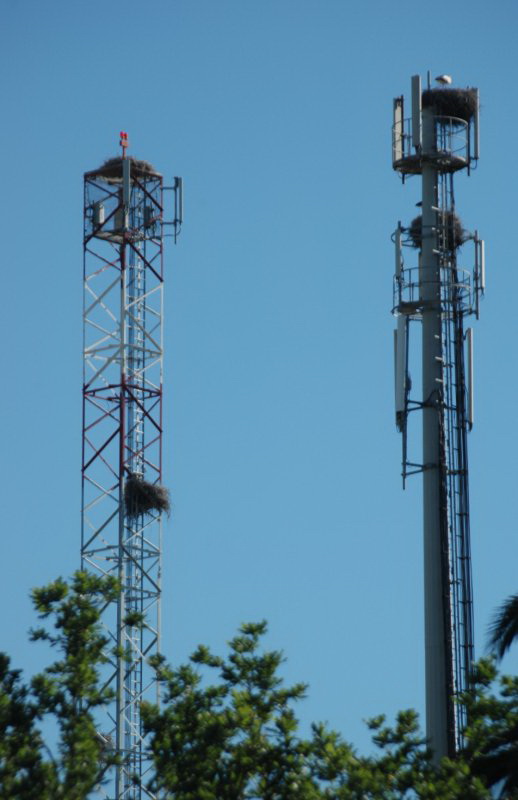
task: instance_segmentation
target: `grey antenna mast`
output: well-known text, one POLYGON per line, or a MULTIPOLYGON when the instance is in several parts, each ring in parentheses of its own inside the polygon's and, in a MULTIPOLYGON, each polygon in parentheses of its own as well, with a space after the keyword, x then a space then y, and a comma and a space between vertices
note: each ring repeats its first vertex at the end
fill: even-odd
POLYGON ((421 176, 420 213, 405 227, 399 223, 394 236, 396 255, 393 308, 397 321, 395 340, 396 425, 403 438, 403 483, 411 473, 423 474, 423 498, 426 703, 426 730, 436 758, 455 753, 462 745, 467 710, 454 700, 468 687, 473 656, 473 605, 471 566, 467 434, 473 424, 473 329, 465 330, 465 317, 478 314, 480 297, 485 287, 484 245, 477 235, 466 232, 456 214, 454 198, 454 174, 474 166, 479 153, 478 90, 450 88, 451 77, 443 74, 436 79, 441 87, 422 90, 420 76, 412 77, 412 114, 404 119, 402 97, 394 102, 392 166, 402 177, 421 176), (409 340, 416 323, 422 328, 421 397, 413 399, 409 371, 409 340), (417 410, 422 417, 422 455, 412 460, 408 458, 409 421, 417 410), (473 266, 464 267, 459 264, 459 247, 469 244, 474 251, 473 266), (407 266, 403 257, 404 250, 411 257, 412 248, 417 255, 412 266, 407 266))

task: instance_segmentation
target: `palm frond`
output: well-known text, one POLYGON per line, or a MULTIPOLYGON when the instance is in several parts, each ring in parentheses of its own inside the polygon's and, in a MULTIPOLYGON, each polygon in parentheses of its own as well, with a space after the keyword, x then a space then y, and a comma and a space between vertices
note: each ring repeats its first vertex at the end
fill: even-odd
POLYGON ((500 606, 488 628, 488 648, 495 654, 497 658, 501 659, 514 642, 518 640, 518 594, 511 596, 500 606))
POLYGON ((496 748, 494 753, 489 752, 479 756, 474 760, 472 767, 474 774, 482 777, 487 786, 499 792, 494 795, 502 800, 516 796, 518 788, 518 748, 515 742, 513 745, 503 749, 496 748))

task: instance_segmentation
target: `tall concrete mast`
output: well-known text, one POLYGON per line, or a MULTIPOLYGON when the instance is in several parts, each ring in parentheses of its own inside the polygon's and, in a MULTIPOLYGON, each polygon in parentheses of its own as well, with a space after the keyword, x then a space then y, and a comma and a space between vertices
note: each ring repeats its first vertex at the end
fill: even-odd
MULTIPOLYGON (((396 423, 403 436, 403 480, 416 471, 423 475, 423 519, 426 715, 427 736, 437 758, 454 752, 461 745, 466 713, 461 705, 454 702, 457 695, 467 687, 473 655, 473 610, 470 547, 467 435, 473 424, 472 368, 465 371, 465 358, 472 367, 472 330, 464 331, 464 318, 472 313, 478 316, 479 298, 484 290, 484 245, 477 235, 464 230, 455 212, 453 175, 464 168, 469 172, 478 160, 478 91, 473 89, 427 88, 423 93, 419 75, 412 78, 412 117, 405 119, 403 96, 394 100, 393 166, 404 178, 421 175, 420 214, 406 228, 399 223, 394 236, 396 247, 396 268, 393 311, 398 321, 395 337, 396 423), (409 332, 417 321, 422 329, 421 381, 422 392, 420 400, 410 398, 409 332), (408 460, 409 414, 418 409, 422 414, 422 458, 408 460), (458 249, 470 241, 475 251, 474 266, 467 270, 457 264, 458 249), (405 245, 419 250, 417 267, 408 267, 404 259, 405 245)), ((452 82, 448 75, 439 79, 445 86, 452 82)))

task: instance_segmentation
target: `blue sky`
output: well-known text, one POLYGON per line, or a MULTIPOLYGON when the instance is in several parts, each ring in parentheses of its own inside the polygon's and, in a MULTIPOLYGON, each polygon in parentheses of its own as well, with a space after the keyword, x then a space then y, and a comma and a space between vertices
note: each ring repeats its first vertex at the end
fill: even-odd
MULTIPOLYGON (((460 174, 456 184, 457 211, 467 229, 478 229, 487 242, 487 294, 475 332, 476 423, 469 442, 477 652, 483 651, 486 626, 497 603, 516 590, 516 363, 518 275, 514 242, 516 167, 512 149, 518 124, 515 2, 457 2, 438 4, 429 14, 413 2, 352 4, 341 0, 183 0, 118 2, 3 2, 1 59, 4 84, 2 143, 3 297, 2 485, 4 518, 0 552, 3 648, 28 672, 41 664, 37 648, 26 644, 25 630, 33 623, 28 590, 78 567, 80 534, 82 174, 118 151, 118 131, 128 130, 133 155, 149 160, 167 177, 182 175, 185 183, 185 228, 178 245, 167 250, 165 397, 165 481, 171 490, 174 512, 165 529, 163 623, 164 652, 178 663, 201 641, 220 649, 242 621, 269 619, 268 645, 285 649, 285 678, 310 682, 309 697, 300 710, 303 723, 324 719, 364 750, 369 740, 361 719, 410 706, 424 708, 420 479, 401 492, 401 442, 394 426, 391 319, 393 252, 390 235, 399 220, 410 222, 420 195, 417 179, 402 186, 391 168, 390 136, 392 97, 409 91, 411 74, 451 73, 457 86, 478 85, 482 102, 480 166, 470 178, 460 174)), ((508 671, 518 668, 517 652, 503 663, 508 671)))

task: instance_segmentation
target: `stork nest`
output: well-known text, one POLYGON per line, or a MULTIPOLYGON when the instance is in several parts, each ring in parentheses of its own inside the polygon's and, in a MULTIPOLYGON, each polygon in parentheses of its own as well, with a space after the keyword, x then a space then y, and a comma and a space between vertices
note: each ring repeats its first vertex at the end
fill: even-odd
POLYGON ((131 518, 137 517, 138 515, 149 512, 153 510, 161 512, 164 511, 169 514, 170 510, 170 504, 169 491, 164 487, 160 485, 151 483, 134 475, 130 475, 125 482, 124 493, 124 499, 126 515, 131 518))
MULTIPOLYGON (((441 218, 438 219, 437 230, 438 242, 441 247, 451 251, 455 250, 465 242, 467 238, 466 232, 463 228, 460 219, 452 212, 448 212, 442 216, 443 223, 441 225, 441 218)), ((408 233, 413 247, 420 249, 422 245, 422 216, 420 215, 413 219, 408 229, 408 233)))
MULTIPOLYGON (((91 174, 112 181, 122 180, 122 158, 118 156, 106 160, 100 167, 90 173, 91 174)), ((128 156, 131 166, 131 173, 138 177, 156 176, 159 175, 151 164, 144 160, 137 159, 132 156, 128 156)))
POLYGON ((477 109, 477 90, 470 88, 466 89, 450 88, 434 88, 423 91, 422 96, 422 104, 423 108, 433 108, 435 112, 438 116, 445 116, 460 119, 468 123, 475 116, 477 109))

